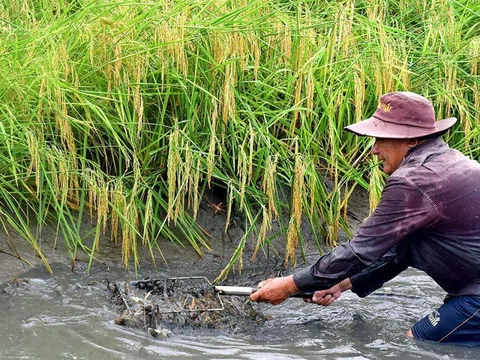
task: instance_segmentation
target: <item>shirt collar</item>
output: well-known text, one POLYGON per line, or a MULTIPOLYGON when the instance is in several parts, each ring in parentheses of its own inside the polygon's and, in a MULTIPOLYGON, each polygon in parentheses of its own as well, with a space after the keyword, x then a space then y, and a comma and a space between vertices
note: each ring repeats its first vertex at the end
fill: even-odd
POLYGON ((436 137, 434 138, 428 139, 413 148, 409 150, 406 156, 402 162, 401 166, 415 159, 415 160, 423 162, 427 157, 433 154, 441 153, 449 149, 448 144, 444 141, 442 137, 436 137))

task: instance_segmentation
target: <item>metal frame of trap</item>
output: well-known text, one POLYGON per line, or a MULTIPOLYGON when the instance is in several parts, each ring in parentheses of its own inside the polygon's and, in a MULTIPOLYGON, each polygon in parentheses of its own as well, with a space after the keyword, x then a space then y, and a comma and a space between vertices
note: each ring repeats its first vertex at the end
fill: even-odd
MULTIPOLYGON (((182 313, 205 312, 210 312, 221 311, 225 310, 224 304, 221 299, 220 294, 214 291, 212 292, 220 305, 220 307, 213 308, 197 309, 192 309, 184 308, 180 310, 156 311, 162 314, 182 313)), ((179 281, 204 280, 214 290, 214 285, 204 276, 193 276, 191 277, 176 277, 160 279, 150 279, 144 281, 151 281, 153 282, 162 281, 165 289, 167 288, 167 281, 179 281)), ((125 292, 120 292, 121 297, 124 304, 129 313, 132 315, 135 313, 131 307, 128 300, 125 297, 125 292)), ((148 296, 152 291, 147 293, 145 300, 141 301, 146 301, 148 296)), ((158 308, 158 304, 150 303, 158 308)), ((185 306, 185 303, 181 306, 185 306)), ((193 298, 192 296, 189 297, 193 298)))

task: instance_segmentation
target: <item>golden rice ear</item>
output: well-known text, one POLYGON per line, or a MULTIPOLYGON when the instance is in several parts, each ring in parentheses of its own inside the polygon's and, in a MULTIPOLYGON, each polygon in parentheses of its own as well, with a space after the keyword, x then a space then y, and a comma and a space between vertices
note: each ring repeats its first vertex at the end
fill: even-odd
POLYGON ((216 145, 218 141, 217 134, 217 130, 218 108, 218 103, 216 99, 212 99, 212 105, 213 107, 211 115, 210 136, 209 147, 207 157, 207 181, 209 188, 210 186, 212 173, 214 165, 215 159, 216 149, 216 145))
POLYGON ((289 261, 293 266, 296 264, 296 251, 298 247, 300 239, 301 223, 301 219, 303 211, 303 202, 305 190, 304 182, 305 170, 304 159, 299 154, 295 158, 295 165, 293 177, 293 183, 291 195, 291 207, 290 220, 287 232, 285 259, 284 263, 288 265, 289 261))
POLYGON ((266 160, 265 165, 264 175, 261 187, 262 190, 266 195, 268 199, 268 218, 278 218, 278 212, 276 206, 276 188, 275 177, 277 169, 278 157, 277 155, 269 155, 266 160))

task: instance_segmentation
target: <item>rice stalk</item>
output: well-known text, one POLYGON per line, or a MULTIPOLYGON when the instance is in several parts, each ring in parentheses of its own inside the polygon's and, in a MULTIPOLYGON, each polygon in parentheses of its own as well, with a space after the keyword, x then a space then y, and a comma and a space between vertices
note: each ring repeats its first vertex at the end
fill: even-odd
POLYGON ((383 177, 382 173, 378 167, 379 166, 373 166, 370 171, 369 194, 369 200, 370 212, 373 212, 377 206, 380 200, 381 196, 381 192, 384 184, 383 177))
POLYGON ((168 177, 168 209, 167 216, 168 222, 172 221, 176 224, 176 220, 174 208, 176 200, 178 190, 177 185, 180 180, 178 177, 178 168, 180 165, 180 161, 181 161, 178 148, 179 148, 179 132, 178 128, 174 128, 172 132, 169 137, 169 150, 167 167, 168 177))
POLYGON ((272 219, 271 214, 268 209, 264 206, 262 206, 262 221, 256 243, 255 248, 251 257, 251 261, 255 260, 259 250, 264 245, 268 231, 272 230, 272 219))

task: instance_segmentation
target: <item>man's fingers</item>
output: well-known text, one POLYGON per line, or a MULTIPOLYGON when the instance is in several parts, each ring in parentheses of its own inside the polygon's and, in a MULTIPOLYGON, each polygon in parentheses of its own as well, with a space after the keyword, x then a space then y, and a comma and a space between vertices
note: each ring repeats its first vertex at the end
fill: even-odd
POLYGON ((331 300, 332 298, 333 297, 329 294, 324 295, 319 301, 319 305, 320 304, 324 306, 327 306, 331 300))
POLYGON ((316 304, 324 306, 328 306, 333 303, 336 299, 336 298, 333 294, 329 293, 326 291, 317 291, 312 298, 312 302, 316 303, 316 304))
POLYGON ((325 299, 324 306, 328 306, 332 304, 335 300, 335 296, 334 298, 333 296, 329 294, 325 299))
POLYGON ((258 302, 262 300, 260 299, 259 299, 261 295, 260 286, 256 286, 258 287, 255 289, 253 289, 252 293, 250 295, 250 300, 253 301, 258 302))
POLYGON ((323 297, 324 297, 325 293, 325 291, 317 291, 313 294, 312 298, 313 302, 317 302, 319 300, 323 297))
POLYGON ((263 299, 262 295, 263 296, 265 292, 265 287, 262 291, 262 289, 266 284, 268 280, 265 280, 258 283, 257 287, 250 296, 250 300, 252 301, 259 302, 268 302, 268 300, 264 299, 263 299))
POLYGON ((254 291, 250 296, 250 300, 256 302, 257 302, 260 294, 259 294, 258 290, 254 291))

